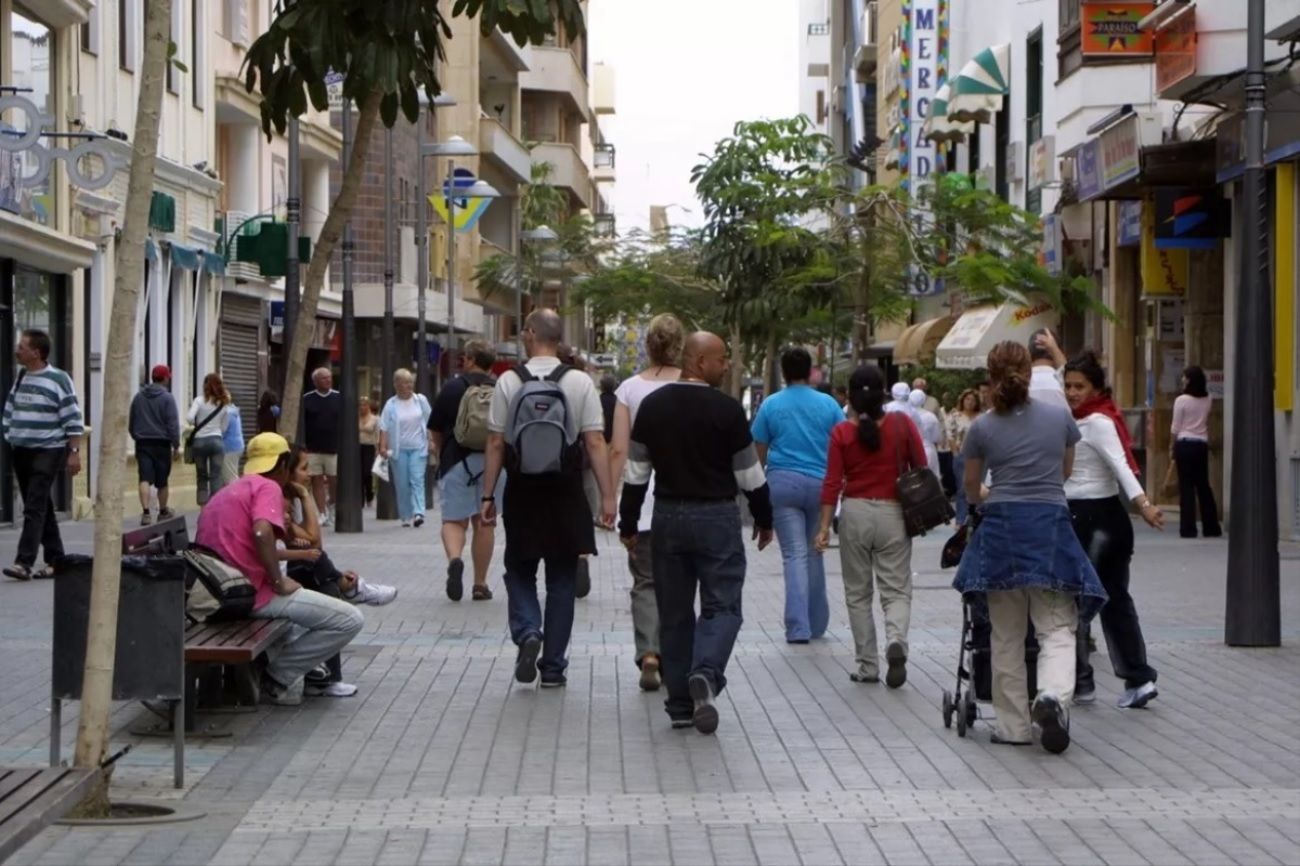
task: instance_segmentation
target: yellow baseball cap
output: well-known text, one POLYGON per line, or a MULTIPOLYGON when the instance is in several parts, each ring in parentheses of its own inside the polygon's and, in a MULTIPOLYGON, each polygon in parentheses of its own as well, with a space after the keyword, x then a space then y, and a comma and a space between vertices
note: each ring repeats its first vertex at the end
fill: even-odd
POLYGON ((243 475, 260 475, 272 470, 279 460, 280 456, 290 451, 290 447, 285 437, 273 432, 265 432, 255 436, 247 443, 245 454, 246 459, 243 475))

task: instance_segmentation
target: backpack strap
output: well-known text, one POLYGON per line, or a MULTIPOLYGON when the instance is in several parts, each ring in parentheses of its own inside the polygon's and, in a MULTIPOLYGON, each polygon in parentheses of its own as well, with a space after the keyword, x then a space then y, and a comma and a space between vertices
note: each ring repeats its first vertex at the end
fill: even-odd
POLYGON ((519 364, 513 368, 515 373, 520 379, 522 384, 525 384, 536 379, 536 378, 527 368, 526 364, 519 364))
POLYGON ((573 367, 562 363, 558 366, 546 377, 545 381, 558 384, 565 374, 574 369, 573 367))

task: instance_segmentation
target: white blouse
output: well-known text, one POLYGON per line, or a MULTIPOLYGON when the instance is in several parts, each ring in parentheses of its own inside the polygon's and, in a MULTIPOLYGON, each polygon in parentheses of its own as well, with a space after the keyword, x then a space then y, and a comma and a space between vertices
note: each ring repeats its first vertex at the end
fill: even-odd
POLYGON ((1076 421, 1083 439, 1076 446, 1072 474, 1065 484, 1066 499, 1101 499, 1117 496, 1122 487, 1126 499, 1130 501, 1144 493, 1144 489, 1129 465, 1113 420, 1105 415, 1097 413, 1076 421))

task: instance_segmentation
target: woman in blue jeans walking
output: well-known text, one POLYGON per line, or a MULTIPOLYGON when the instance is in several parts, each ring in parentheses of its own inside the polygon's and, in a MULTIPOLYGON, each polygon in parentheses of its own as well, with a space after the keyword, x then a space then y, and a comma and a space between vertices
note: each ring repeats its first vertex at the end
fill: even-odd
POLYGON ((391 477, 398 514, 403 526, 422 526, 425 519, 425 480, 429 450, 428 420, 432 409, 425 396, 414 392, 415 377, 405 368, 396 371, 394 378, 395 394, 386 403, 380 417, 378 453, 389 460, 391 477))
POLYGON ((809 386, 813 360, 807 350, 798 347, 785 350, 781 358, 782 372, 787 388, 763 401, 751 428, 761 461, 765 463, 774 513, 774 526, 782 554, 785 583, 785 628, 787 643, 801 644, 823 636, 830 620, 823 560, 814 543, 819 527, 821 487, 825 472, 831 431, 845 418, 834 398, 809 386))

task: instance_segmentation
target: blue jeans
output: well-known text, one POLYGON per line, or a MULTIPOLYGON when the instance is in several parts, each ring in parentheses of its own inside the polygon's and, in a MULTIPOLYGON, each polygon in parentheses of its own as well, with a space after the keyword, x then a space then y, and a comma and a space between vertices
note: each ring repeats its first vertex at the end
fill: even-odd
POLYGON ((747 568, 739 510, 735 501, 703 502, 665 500, 657 498, 652 523, 652 564, 660 621, 661 674, 669 696, 664 704, 670 717, 677 719, 691 718, 694 705, 687 686, 690 675, 701 674, 710 680, 716 693, 721 693, 726 685, 725 670, 742 623, 742 591, 747 568), (696 618, 695 605, 697 585, 700 598, 700 617, 696 618))
POLYGON ((968 504, 964 484, 964 456, 954 451, 953 456, 953 471, 956 481, 956 490, 954 506, 956 514, 955 518, 958 526, 965 524, 968 514, 968 504))
POLYGON ((511 557, 508 546, 505 557, 505 582, 508 598, 508 619, 512 639, 517 646, 530 636, 540 637, 544 642, 538 668, 542 676, 563 674, 567 667, 567 648, 570 640, 574 617, 578 555, 545 558, 547 596, 544 618, 537 590, 537 571, 543 560, 511 557))
POLYGON ((390 462, 390 469, 397 510, 400 519, 407 522, 415 515, 423 516, 425 509, 425 478, 428 461, 428 451, 421 449, 402 449, 391 453, 390 462))
POLYGON ((774 470, 768 476, 774 514, 774 526, 783 559, 785 587, 785 628, 787 640, 805 640, 823 637, 830 619, 823 559, 813 543, 819 527, 821 480, 790 471, 774 470))
POLYGON ((299 589, 289 595, 278 595, 251 614, 254 619, 286 619, 294 625, 287 639, 272 656, 265 673, 285 688, 291 687, 308 672, 321 663, 337 655, 359 632, 364 624, 364 615, 353 604, 310 589, 299 589))

